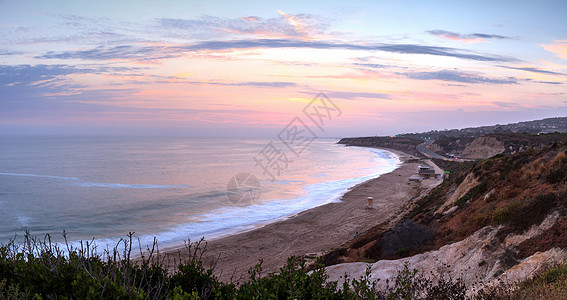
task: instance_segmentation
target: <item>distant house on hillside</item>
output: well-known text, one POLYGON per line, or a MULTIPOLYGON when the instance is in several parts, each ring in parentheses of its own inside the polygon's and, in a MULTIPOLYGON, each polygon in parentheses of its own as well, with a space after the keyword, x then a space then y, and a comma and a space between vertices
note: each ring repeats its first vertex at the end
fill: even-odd
POLYGON ((434 168, 426 164, 423 164, 419 166, 419 168, 418 172, 419 176, 425 179, 435 178, 439 177, 439 174, 436 174, 434 168))

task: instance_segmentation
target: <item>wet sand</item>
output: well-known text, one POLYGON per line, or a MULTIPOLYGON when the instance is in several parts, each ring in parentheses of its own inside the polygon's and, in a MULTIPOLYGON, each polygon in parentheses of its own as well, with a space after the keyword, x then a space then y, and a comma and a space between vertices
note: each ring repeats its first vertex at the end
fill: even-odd
POLYGON ((307 254, 322 253, 333 249, 352 239, 357 231, 361 233, 377 225, 396 218, 404 208, 407 203, 423 189, 422 184, 431 180, 426 180, 422 183, 409 180, 410 176, 416 174, 419 163, 407 161, 413 156, 395 150, 385 149, 398 155, 402 162, 399 168, 390 173, 382 175, 353 187, 342 198, 342 202, 328 204, 302 212, 288 219, 267 225, 258 229, 222 238, 208 242, 204 261, 217 260, 215 272, 223 281, 238 281, 248 277, 247 270, 263 259, 263 269, 267 272, 276 271, 291 256, 303 256, 307 254), (373 209, 366 209, 367 197, 374 197, 373 209))

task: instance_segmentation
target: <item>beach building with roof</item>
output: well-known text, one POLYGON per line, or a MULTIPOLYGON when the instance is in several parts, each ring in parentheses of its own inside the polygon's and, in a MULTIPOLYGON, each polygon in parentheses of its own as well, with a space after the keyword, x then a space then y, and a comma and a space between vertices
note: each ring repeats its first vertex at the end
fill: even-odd
POLYGON ((418 171, 418 175, 422 178, 427 179, 434 178, 438 178, 440 174, 436 174, 434 168, 427 164, 421 164, 419 167, 418 171))

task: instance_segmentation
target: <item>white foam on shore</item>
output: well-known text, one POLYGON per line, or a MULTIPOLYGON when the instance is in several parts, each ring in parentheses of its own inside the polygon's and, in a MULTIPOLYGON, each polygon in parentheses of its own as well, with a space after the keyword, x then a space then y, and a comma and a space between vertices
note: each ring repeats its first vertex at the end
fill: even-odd
MULTIPOLYGON (((384 174, 392 172, 400 166, 401 162, 398 156, 391 152, 379 149, 363 148, 375 154, 370 160, 384 162, 383 166, 372 171, 370 175, 318 183, 305 186, 302 190, 306 193, 301 196, 289 199, 275 199, 248 206, 233 206, 216 209, 208 213, 198 216, 199 221, 178 225, 170 230, 152 234, 148 234, 136 237, 140 242, 141 247, 145 249, 157 239, 161 249, 178 247, 188 240, 197 241, 203 237, 208 241, 252 230, 259 228, 268 224, 287 219, 299 213, 316 207, 335 202, 339 202, 341 198, 351 187, 384 174)), ((111 249, 120 243, 124 238, 113 237, 95 240, 99 254, 103 254, 104 249, 111 249)), ((76 249, 81 245, 79 241, 72 241, 68 244, 76 249)), ((58 244, 62 249, 66 249, 65 244, 58 244)), ((135 241, 135 246, 139 242, 135 241)))
POLYGON ((398 156, 388 151, 379 149, 367 149, 377 155, 372 159, 384 161, 385 165, 378 169, 372 174, 366 176, 312 184, 304 187, 305 195, 289 199, 268 201, 258 204, 241 207, 227 207, 215 210, 201 216, 199 222, 184 224, 178 226, 172 230, 154 235, 147 235, 139 237, 143 245, 151 245, 155 236, 161 247, 170 247, 179 246, 183 240, 189 239, 193 241, 198 240, 203 237, 208 241, 251 230, 279 221, 286 219, 306 210, 334 202, 339 202, 341 198, 351 187, 384 174, 392 172, 400 166, 401 162, 398 156))

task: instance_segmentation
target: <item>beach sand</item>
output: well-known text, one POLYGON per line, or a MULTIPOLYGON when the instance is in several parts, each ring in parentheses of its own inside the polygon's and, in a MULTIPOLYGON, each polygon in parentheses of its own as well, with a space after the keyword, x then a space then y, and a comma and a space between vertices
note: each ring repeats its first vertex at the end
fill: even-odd
POLYGON ((204 261, 218 260, 214 273, 226 282, 237 281, 248 278, 247 271, 262 259, 264 272, 270 272, 275 271, 286 262, 287 258, 293 255, 298 256, 315 253, 322 253, 336 248, 352 239, 357 231, 361 233, 375 226, 394 219, 399 216, 408 202, 421 192, 425 192, 432 187, 423 185, 436 185, 437 180, 426 180, 421 183, 409 180, 410 175, 416 174, 419 163, 407 161, 413 156, 395 150, 385 149, 398 155, 402 162, 399 168, 390 173, 382 175, 353 187, 342 198, 342 202, 328 204, 302 212, 288 219, 267 225, 254 230, 214 240, 208 241, 204 261), (369 196, 374 198, 374 209, 366 209, 367 200, 369 196))

